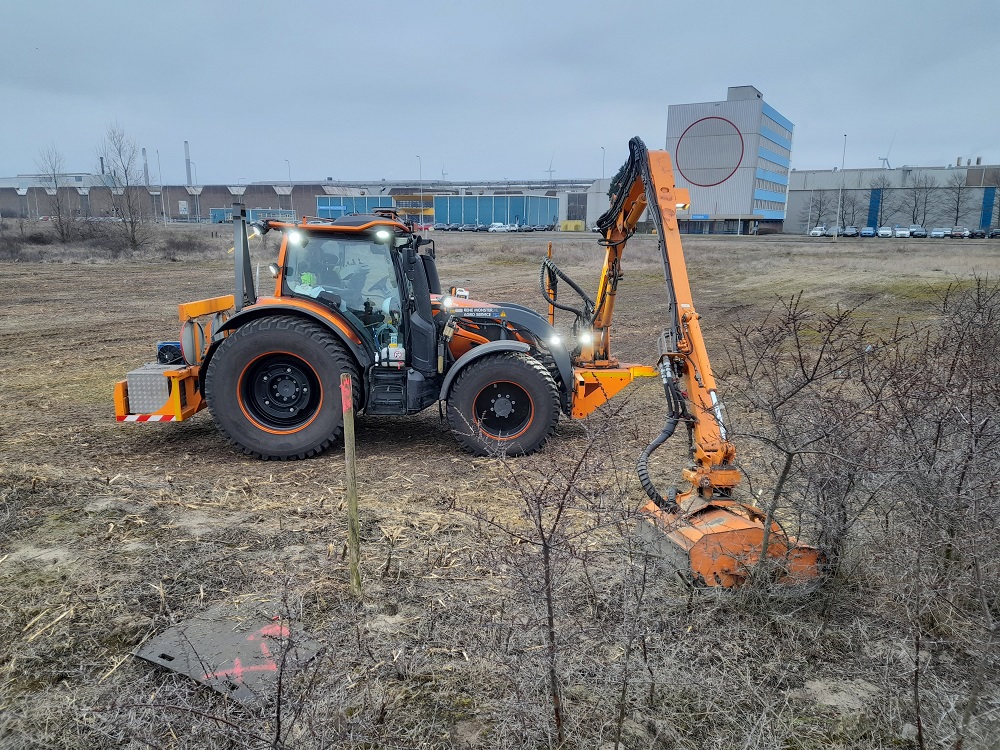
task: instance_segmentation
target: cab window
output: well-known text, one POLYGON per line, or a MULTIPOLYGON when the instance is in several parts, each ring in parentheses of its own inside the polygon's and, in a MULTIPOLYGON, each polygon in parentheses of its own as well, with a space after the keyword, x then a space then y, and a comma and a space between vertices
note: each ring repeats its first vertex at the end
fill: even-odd
POLYGON ((401 339, 401 307, 399 286, 391 253, 398 252, 387 245, 365 239, 343 238, 317 232, 302 234, 302 241, 288 239, 285 258, 284 293, 311 298, 340 311, 376 348, 401 339))

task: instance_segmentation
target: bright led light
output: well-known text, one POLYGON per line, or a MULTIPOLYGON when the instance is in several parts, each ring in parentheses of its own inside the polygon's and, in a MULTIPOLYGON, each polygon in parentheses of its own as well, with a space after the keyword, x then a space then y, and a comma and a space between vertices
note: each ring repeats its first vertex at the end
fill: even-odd
POLYGON ((676 209, 679 210, 683 210, 685 211, 689 209, 690 205, 689 203, 682 203, 678 202, 677 204, 676 202, 676 209))
POLYGON ((301 244, 303 237, 302 233, 298 231, 293 231, 289 233, 289 241, 296 244, 301 244))
POLYGON ((448 308, 452 307, 454 303, 454 299, 451 296, 447 296, 442 299, 442 303, 444 307, 448 308))
POLYGON ((376 231, 376 238, 381 241, 385 241, 389 239, 391 235, 389 231, 385 229, 380 229, 376 231))
POLYGON ((562 345, 562 338, 558 335, 553 335, 549 340, 550 346, 557 347, 562 345))
POLYGON ((593 336, 591 332, 585 332, 580 335, 579 339, 581 343, 585 344, 589 344, 593 342, 593 336))

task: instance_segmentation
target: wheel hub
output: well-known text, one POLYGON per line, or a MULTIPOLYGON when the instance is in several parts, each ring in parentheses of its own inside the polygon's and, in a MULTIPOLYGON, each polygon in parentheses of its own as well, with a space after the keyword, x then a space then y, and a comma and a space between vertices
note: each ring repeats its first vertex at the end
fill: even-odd
POLYGON ((493 400, 492 405, 493 412, 498 416, 504 418, 509 417, 513 411, 515 404, 508 395, 502 395, 493 400))
POLYGON ((490 384, 479 393, 473 404, 478 427, 486 434, 495 439, 507 439, 521 433, 531 421, 533 413, 531 399, 523 388, 518 384, 505 381, 490 384))
POLYGON ((243 397, 246 405, 256 418, 269 428, 286 429, 296 429, 311 419, 318 407, 318 381, 312 369, 302 361, 287 355, 271 355, 260 359, 250 368, 243 386, 243 397))

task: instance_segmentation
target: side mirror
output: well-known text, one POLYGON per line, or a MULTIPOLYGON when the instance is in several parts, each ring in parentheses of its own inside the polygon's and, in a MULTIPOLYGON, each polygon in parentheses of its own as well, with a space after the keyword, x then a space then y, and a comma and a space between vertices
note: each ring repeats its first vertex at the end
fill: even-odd
POLYGON ((432 258, 436 258, 436 251, 433 239, 418 237, 415 244, 418 248, 426 246, 430 248, 426 254, 432 258))

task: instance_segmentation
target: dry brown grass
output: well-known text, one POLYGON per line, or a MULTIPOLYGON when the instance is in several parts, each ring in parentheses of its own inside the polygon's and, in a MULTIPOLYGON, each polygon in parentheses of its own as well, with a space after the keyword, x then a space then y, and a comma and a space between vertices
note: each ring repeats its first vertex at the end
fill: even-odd
MULTIPOLYGON (((344 557, 343 464, 337 451, 311 461, 276 466, 239 457, 223 444, 206 414, 179 425, 117 425, 111 420, 111 383, 150 356, 154 342, 176 337, 175 303, 230 291, 232 270, 227 230, 172 227, 149 256, 110 262, 82 246, 62 256, 48 246, 25 246, 26 257, 4 267, 5 314, 0 317, 0 461, 0 619, 9 629, 0 650, 0 748, 220 747, 544 747, 552 744, 537 602, 523 594, 512 559, 529 554, 461 508, 476 508, 508 526, 521 522, 521 503, 502 462, 462 455, 433 410, 408 419, 360 419, 359 440, 365 601, 351 598, 344 557), (275 705, 252 711, 127 656, 146 637, 212 605, 292 616, 328 648, 312 671, 288 678, 282 741, 276 744, 275 705)), ((875 556, 858 564, 829 601, 775 601, 747 595, 692 595, 651 568, 641 602, 634 583, 642 564, 620 539, 563 558, 558 592, 561 677, 573 746, 598 748, 614 739, 623 676, 628 676, 622 741, 628 748, 909 748, 911 650, 906 626, 891 617, 892 581, 875 556), (626 657, 623 638, 641 630, 642 646, 626 657)), ((1000 244, 987 242, 823 241, 691 237, 685 241, 694 293, 712 351, 718 351, 732 316, 759 317, 778 297, 801 291, 819 307, 863 300, 873 322, 930 318, 938 291, 977 273, 997 276, 1000 244)), ((602 255, 592 236, 436 234, 442 281, 469 287, 479 299, 509 299, 540 309, 537 260, 551 238, 558 264, 592 290, 602 255)), ((580 480, 607 513, 626 518, 642 498, 630 469, 637 453, 659 429, 663 406, 657 383, 633 386, 624 407, 580 424, 564 422, 540 459, 513 464, 528 477, 564 465, 604 429, 616 434, 600 472, 580 480), (622 480, 608 489, 609 464, 622 480)), ((624 360, 651 362, 665 311, 659 260, 652 238, 638 237, 629 245, 616 315, 615 348, 624 360)), ((925 654, 932 736, 946 743, 971 658, 942 639, 925 654)), ((685 455, 678 444, 658 458, 657 481, 672 481, 685 455)), ((996 738, 997 686, 992 683, 978 733, 996 738)))

